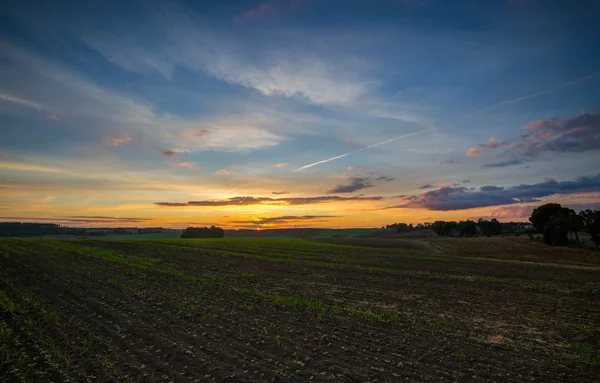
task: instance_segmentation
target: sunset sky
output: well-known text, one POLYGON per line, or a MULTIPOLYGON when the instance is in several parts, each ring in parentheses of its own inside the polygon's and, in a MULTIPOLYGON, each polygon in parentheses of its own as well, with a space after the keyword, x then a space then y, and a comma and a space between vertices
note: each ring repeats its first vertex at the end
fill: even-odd
POLYGON ((487 1, 407 0, 225 0, 180 2, 153 0, 87 1, 52 1, 4 0, 0 6, 0 221, 45 221, 77 226, 161 226, 218 225, 226 228, 307 226, 324 227, 375 227, 394 222, 418 222, 495 216, 502 220, 527 220, 534 206, 556 201, 578 210, 600 205, 600 1, 491 0, 487 1))

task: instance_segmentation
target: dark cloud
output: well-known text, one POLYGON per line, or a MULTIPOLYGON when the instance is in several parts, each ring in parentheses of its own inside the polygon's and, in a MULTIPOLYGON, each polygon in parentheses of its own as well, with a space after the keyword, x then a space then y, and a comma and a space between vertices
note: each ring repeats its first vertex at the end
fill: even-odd
POLYGON ((280 195, 289 194, 289 192, 285 191, 275 191, 271 193, 274 195, 280 195))
POLYGON ((499 205, 507 205, 528 202, 538 202, 541 198, 559 194, 567 194, 583 192, 600 192, 600 174, 590 177, 580 177, 572 181, 558 182, 552 179, 547 179, 543 182, 536 184, 522 184, 506 188, 489 185, 480 188, 452 187, 445 187, 415 195, 406 197, 404 204, 392 206, 387 208, 426 208, 432 210, 447 211, 499 205))
POLYGON ((341 193, 350 193, 375 186, 373 183, 376 181, 380 181, 389 182, 395 179, 385 176, 380 176, 375 178, 369 177, 352 177, 348 178, 350 184, 343 184, 334 186, 327 191, 328 194, 341 193))
POLYGON ((466 180, 462 180, 461 183, 464 184, 468 184, 472 181, 467 179, 466 180))
POLYGON ((499 168, 517 165, 523 164, 525 162, 521 160, 513 159, 515 160, 511 160, 495 163, 481 165, 482 168, 499 168))
POLYGON ((349 177, 350 183, 346 185, 338 185, 334 186, 326 192, 330 194, 337 193, 350 193, 367 188, 375 186, 371 183, 370 178, 366 177, 349 177))
POLYGON ((479 189, 484 192, 488 192, 504 190, 504 188, 502 187, 495 186, 489 185, 491 186, 483 186, 479 189))
POLYGON ((286 216, 266 217, 262 217, 256 220, 239 220, 229 221, 229 223, 242 224, 254 224, 258 225, 272 223, 285 223, 297 221, 306 221, 323 220, 329 218, 339 217, 340 216, 324 215, 306 215, 302 216, 286 216))
POLYGON ((479 146, 491 149, 504 148, 522 150, 525 154, 532 155, 541 152, 582 152, 596 150, 600 149, 600 108, 574 117, 566 118, 554 117, 543 120, 533 121, 522 128, 526 131, 521 135, 519 140, 513 141, 498 141, 494 138, 487 143, 479 146))
POLYGON ((176 156, 180 153, 179 152, 171 150, 164 150, 160 152, 160 155, 163 157, 167 157, 167 158, 176 156))
POLYGON ((435 185, 430 184, 426 184, 421 186, 417 187, 420 189, 432 189, 436 187, 435 185))
POLYGON ((216 200, 194 201, 190 201, 186 203, 174 202, 156 202, 155 204, 160 206, 169 207, 195 206, 200 207, 231 206, 242 206, 262 204, 273 205, 303 205, 330 202, 366 201, 379 201, 385 198, 378 196, 369 197, 357 196, 351 197, 329 196, 305 197, 283 198, 259 197, 252 197, 246 196, 244 197, 234 197, 226 199, 216 200))

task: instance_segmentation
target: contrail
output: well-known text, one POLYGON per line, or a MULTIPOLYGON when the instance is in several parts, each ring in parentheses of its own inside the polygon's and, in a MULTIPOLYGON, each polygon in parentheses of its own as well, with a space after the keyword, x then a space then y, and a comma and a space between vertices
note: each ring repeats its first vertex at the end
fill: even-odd
POLYGON ((323 160, 303 166, 294 171, 300 171, 317 165, 335 160, 346 156, 355 153, 363 151, 370 148, 374 147, 394 141, 400 139, 424 133, 429 130, 422 130, 424 131, 419 131, 406 134, 374 144, 365 147, 355 151, 346 153, 341 155, 337 156, 324 160, 323 160))
POLYGON ((515 103, 523 100, 533 98, 545 94, 550 93, 562 88, 599 76, 600 72, 597 72, 582 78, 576 79, 562 84, 555 87, 538 92, 527 95, 510 100, 504 100, 498 103, 483 109, 473 112, 467 115, 470 116, 480 114, 494 109, 502 105, 515 103))
POLYGON ((338 159, 346 156, 355 152, 350 152, 337 156, 324 160, 319 161, 314 163, 303 166, 302 167, 295 170, 295 171, 299 171, 308 168, 324 163, 338 159))
POLYGON ((27 100, 0 93, 0 100, 2 100, 19 104, 32 108, 39 110, 41 110, 45 109, 44 107, 39 104, 32 101, 27 100))
POLYGON ((391 142, 400 139, 424 133, 428 131, 429 130, 424 130, 422 131, 414 132, 399 136, 385 141, 370 145, 366 147, 359 150, 358 151, 366 150, 366 149, 374 147, 391 142))

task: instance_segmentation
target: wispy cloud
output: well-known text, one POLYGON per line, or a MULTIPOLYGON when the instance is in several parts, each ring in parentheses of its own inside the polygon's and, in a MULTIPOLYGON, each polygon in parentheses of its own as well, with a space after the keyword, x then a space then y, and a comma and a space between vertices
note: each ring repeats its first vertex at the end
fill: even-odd
POLYGON ((424 131, 419 131, 406 134, 374 144, 365 147, 355 151, 342 154, 342 155, 337 156, 327 159, 315 162, 301 167, 294 171, 299 171, 319 165, 325 163, 338 159, 342 158, 351 154, 360 152, 370 148, 376 147, 380 145, 386 144, 397 140, 425 133, 429 130, 422 130, 424 131))
POLYGON ((290 215, 288 216, 260 217, 252 219, 242 220, 234 220, 228 221, 229 223, 244 224, 250 224, 259 225, 279 223, 280 224, 299 222, 306 221, 326 221, 330 218, 336 218, 340 216, 328 215, 310 215, 296 216, 290 215))
POLYGON ((177 162, 173 165, 180 167, 192 168, 197 167, 197 163, 184 161, 179 161, 181 162, 177 162))
POLYGON ((506 167, 523 164, 525 162, 524 161, 516 159, 505 161, 495 163, 481 165, 482 168, 501 168, 506 167))
POLYGON ((177 202, 155 202, 156 205, 167 207, 183 207, 187 206, 194 207, 236 206, 263 205, 302 205, 315 204, 329 202, 342 202, 365 201, 379 201, 385 198, 379 196, 367 197, 359 196, 351 197, 329 196, 318 196, 316 197, 296 197, 282 198, 260 197, 234 197, 226 199, 198 201, 191 201, 183 203, 177 202))
POLYGON ((280 195, 289 194, 289 192, 285 191, 275 191, 271 193, 274 195, 280 195))
POLYGON ((233 174, 233 172, 225 169, 220 169, 216 171, 215 174, 220 175, 228 175, 233 174))
POLYGON ((275 166, 278 168, 282 168, 287 166, 291 164, 288 162, 284 162, 286 163, 277 163, 275 166))
POLYGON ((261 3, 256 7, 245 12, 240 16, 235 18, 235 20, 257 20, 267 18, 273 18, 283 13, 296 9, 305 3, 306 3, 306 0, 281 0, 277 1, 269 1, 261 3))
POLYGON ((131 136, 127 133, 119 133, 114 135, 106 137, 106 143, 110 146, 119 146, 127 144, 131 142, 132 140, 131 136))
POLYGON ((5 169, 23 171, 40 172, 44 172, 57 173, 61 171, 61 168, 43 166, 39 165, 24 163, 12 162, 4 161, 0 161, 0 168, 5 169))
POLYGON ((51 120, 55 121, 60 120, 60 116, 56 114, 50 113, 49 113, 44 116, 44 118, 47 120, 51 120))

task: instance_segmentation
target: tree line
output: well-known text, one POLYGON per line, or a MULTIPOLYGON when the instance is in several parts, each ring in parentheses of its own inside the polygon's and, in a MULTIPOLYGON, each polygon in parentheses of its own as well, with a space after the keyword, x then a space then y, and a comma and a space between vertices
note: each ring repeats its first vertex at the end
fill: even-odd
POLYGON ((189 227, 184 230, 181 235, 181 238, 224 238, 224 231, 222 228, 214 226, 208 227, 189 227))
POLYGON ((564 246, 572 243, 580 245, 579 233, 584 232, 588 233, 597 249, 600 244, 600 210, 586 209, 578 213, 571 209, 556 203, 548 203, 534 209, 528 222, 501 222, 494 218, 490 219, 480 218, 476 221, 472 220, 458 221, 440 221, 420 223, 416 225, 401 223, 395 223, 384 226, 388 229, 393 229, 399 232, 409 232, 415 230, 431 229, 440 236, 472 237, 480 234, 488 236, 503 234, 513 234, 517 235, 526 234, 530 236, 537 233, 542 235, 542 240, 549 245, 564 246))

